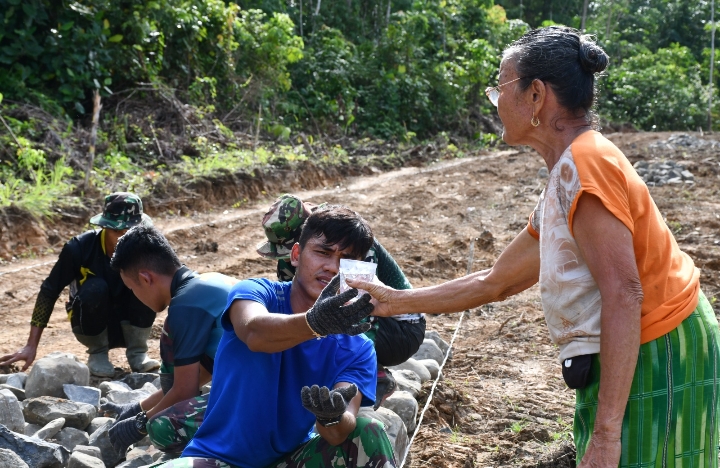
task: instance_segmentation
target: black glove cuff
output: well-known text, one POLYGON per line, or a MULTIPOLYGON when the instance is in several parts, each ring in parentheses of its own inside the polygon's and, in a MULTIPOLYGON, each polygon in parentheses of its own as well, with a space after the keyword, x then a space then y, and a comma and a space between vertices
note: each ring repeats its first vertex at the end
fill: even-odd
POLYGON ((146 426, 148 421, 147 415, 145 411, 141 411, 143 412, 138 413, 134 420, 135 427, 140 434, 147 435, 147 430, 146 426))
POLYGON ((338 424, 342 421, 343 414, 340 415, 334 418, 329 419, 323 418, 316 418, 317 422, 324 427, 330 427, 338 424))

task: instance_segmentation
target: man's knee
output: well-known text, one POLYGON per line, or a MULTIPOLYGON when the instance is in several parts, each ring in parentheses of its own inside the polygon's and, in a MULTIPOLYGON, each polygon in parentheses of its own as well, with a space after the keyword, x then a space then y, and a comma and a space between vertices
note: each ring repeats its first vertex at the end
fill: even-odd
POLYGON ((147 425, 148 436, 155 447, 162 451, 173 452, 179 452, 183 450, 202 423, 207 406, 207 396, 200 396, 180 402, 158 413, 150 419, 147 425))
POLYGON ((395 458, 394 448, 386 432, 384 424, 377 420, 369 418, 360 417, 356 419, 356 428, 351 434, 348 439, 352 438, 352 440, 357 449, 357 458, 358 466, 394 467, 396 463, 395 458))
POLYGON ((424 340, 425 324, 424 318, 415 323, 409 322, 401 322, 389 317, 384 317, 379 319, 379 325, 375 340, 375 347, 377 355, 378 363, 384 366, 389 366, 401 364, 415 354, 424 340))
POLYGON ((102 332, 107 326, 107 315, 110 304, 109 291, 109 287, 104 279, 95 277, 89 277, 80 287, 67 305, 67 310, 70 315, 71 324, 73 328, 78 328, 82 334, 94 336, 102 332))
POLYGON ((105 309, 109 301, 109 287, 107 283, 103 278, 95 277, 88 277, 78 289, 77 294, 74 296, 72 304, 73 309, 80 307, 84 313, 95 313, 101 309, 105 309))

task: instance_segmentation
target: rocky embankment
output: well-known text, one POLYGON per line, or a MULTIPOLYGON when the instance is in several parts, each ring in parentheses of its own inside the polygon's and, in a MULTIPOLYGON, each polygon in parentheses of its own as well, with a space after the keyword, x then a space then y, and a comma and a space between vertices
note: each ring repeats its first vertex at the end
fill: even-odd
MULTIPOLYGON (((108 432, 115 420, 101 413, 100 406, 104 398, 119 405, 142 400, 160 388, 159 377, 154 373, 131 373, 118 380, 106 380, 92 386, 88 367, 72 354, 56 352, 37 360, 28 375, 22 372, 0 375, 0 467, 27 468, 135 468, 172 458, 169 454, 157 450, 147 438, 123 454, 117 452, 109 441, 108 432)), ((408 448, 409 437, 415 429, 419 410, 417 398, 423 383, 438 377, 445 355, 450 352, 448 344, 434 331, 428 331, 420 350, 405 363, 391 368, 397 383, 397 389, 376 412, 369 408, 361 408, 360 416, 369 417, 382 421, 393 444, 399 463, 408 448)), ((207 393, 212 388, 209 383, 202 390, 207 393)))

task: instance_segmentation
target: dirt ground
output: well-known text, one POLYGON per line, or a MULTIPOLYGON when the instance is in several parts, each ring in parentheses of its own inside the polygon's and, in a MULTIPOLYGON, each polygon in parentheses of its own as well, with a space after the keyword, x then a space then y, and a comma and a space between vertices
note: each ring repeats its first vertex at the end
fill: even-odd
MULTIPOLYGON (((549 341, 537 288, 533 288, 511 299, 467 312, 460 323, 461 315, 428 316, 428 329, 435 329, 449 342, 457 329, 452 356, 444 368, 444 379, 439 383, 409 453, 408 466, 467 467, 524 466, 575 467, 571 433, 574 396, 562 380, 556 347, 549 341)), ((430 285, 461 276, 467 271, 469 246, 475 243, 472 271, 487 268, 524 225, 547 179, 538 174, 544 162, 533 150, 505 148, 470 157, 338 181, 319 189, 296 191, 304 200, 347 204, 368 218, 379 240, 393 254, 415 287, 430 285)), ((608 135, 622 148, 631 161, 670 159, 681 163, 695 175, 695 183, 650 188, 652 194, 683 250, 690 254, 702 271, 702 288, 712 302, 720 293, 720 157, 710 145, 677 149, 651 144, 668 139, 670 133, 628 133, 608 135)), ((274 263, 259 257, 253 249, 264 237, 259 225, 262 215, 279 191, 236 210, 233 199, 211 212, 182 212, 153 217, 157 226, 164 231, 186 264, 200 272, 219 271, 240 278, 275 275, 274 263)), ((66 225, 59 231, 31 229, 26 234, 29 246, 36 242, 52 244, 45 254, 0 264, 0 354, 16 351, 26 342, 32 308, 40 284, 48 273, 64 240, 73 234, 66 225)), ((73 337, 63 311, 67 290, 59 301, 41 342, 38 358, 53 351, 69 351, 84 359, 84 350, 73 337)), ((122 352, 114 349, 110 355, 116 365, 128 367, 122 352)), ((433 382, 427 382, 419 402, 423 408, 433 382)), ((717 136, 692 134, 695 139, 715 140, 717 136)), ((161 312, 155 321, 158 329, 166 314, 161 312)), ((157 340, 150 351, 158 358, 157 340)))

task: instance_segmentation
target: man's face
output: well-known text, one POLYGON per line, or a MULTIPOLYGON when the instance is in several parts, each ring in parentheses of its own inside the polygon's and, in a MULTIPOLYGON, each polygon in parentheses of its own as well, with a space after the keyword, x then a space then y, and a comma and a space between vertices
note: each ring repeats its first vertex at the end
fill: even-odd
POLYGON ((117 243, 120 237, 126 233, 129 229, 123 229, 119 230, 107 228, 104 228, 106 232, 105 235, 108 241, 109 245, 113 246, 113 250, 117 243))
POLYGON ((161 288, 149 281, 148 273, 140 272, 133 275, 121 270, 120 275, 123 282, 128 288, 132 290, 136 297, 144 304, 155 312, 161 312, 168 306, 164 302, 160 289, 161 288))
POLYGON ((297 242, 293 247, 291 257, 291 264, 296 267, 294 287, 300 287, 314 301, 318 298, 323 289, 339 271, 340 259, 349 259, 362 260, 352 255, 352 245, 340 251, 337 245, 328 245, 324 235, 320 237, 311 237, 302 249, 297 242))

